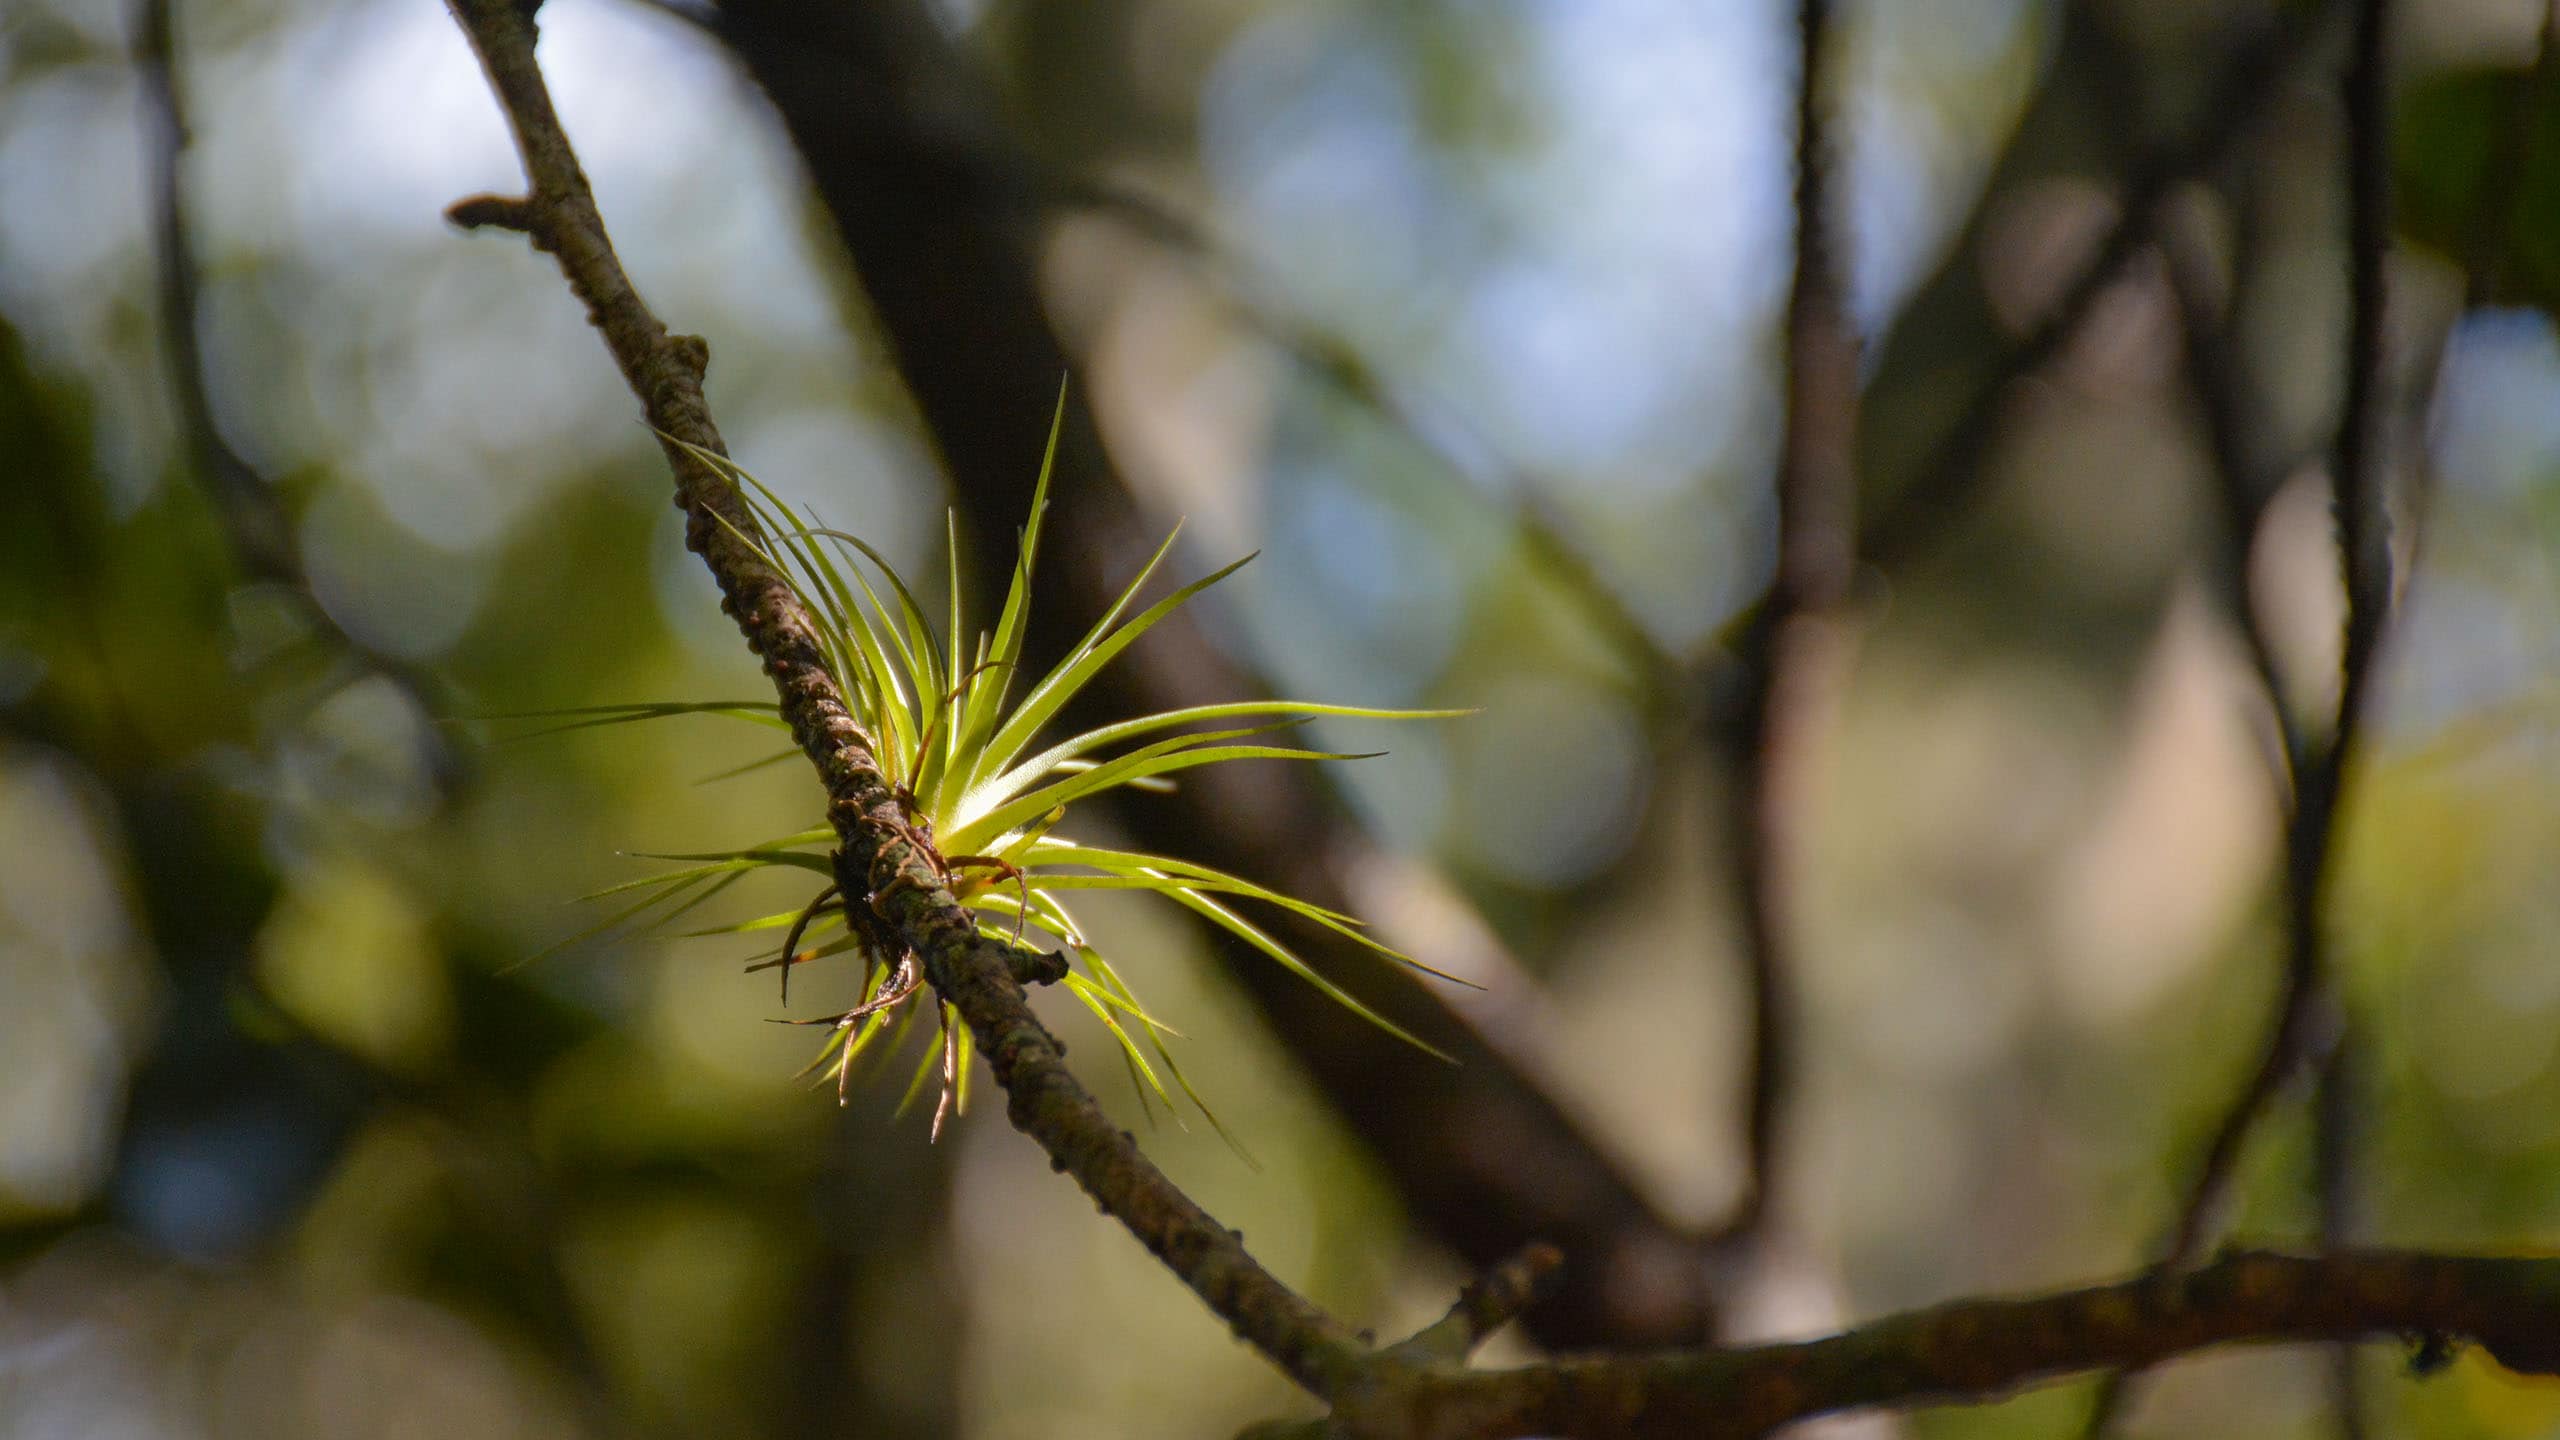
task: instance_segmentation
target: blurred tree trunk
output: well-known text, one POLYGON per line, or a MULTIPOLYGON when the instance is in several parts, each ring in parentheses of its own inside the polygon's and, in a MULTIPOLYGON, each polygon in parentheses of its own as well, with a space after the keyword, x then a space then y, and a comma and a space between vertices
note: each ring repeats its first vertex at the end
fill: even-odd
MULTIPOLYGON (((795 0, 748 0, 725 7, 731 45, 776 106, 846 244, 865 292, 962 499, 978 573, 1008 564, 1062 376, 1073 369, 1042 302, 1034 260, 1042 192, 1030 161, 1003 140, 966 64, 920 6, 902 1, 845 6, 795 0)), ((1311 927, 1283 925, 1284 937, 1324 973, 1463 1062, 1448 1067, 1383 1034, 1254 953, 1220 937, 1230 972, 1390 1177, 1417 1223, 1479 1269, 1543 1238, 1576 1259, 1559 1294, 1527 1317, 1538 1339, 1558 1347, 1682 1343, 1708 1334, 1713 1310, 1694 1242, 1654 1210, 1615 1163, 1535 1084, 1425 986, 1311 927)), ((1192 857, 1328 907, 1352 909, 1343 876, 1367 854, 1364 839, 1316 781, 1294 766, 1208 771, 1174 797, 1122 808, 1121 819, 1143 847, 1192 857)), ((1032 668, 1062 655, 1133 569, 1146 536, 1079 395, 1071 395, 1044 579, 1064 580, 1034 612, 1032 668)), ((1082 722, 1268 692, 1179 615, 1102 676, 1082 722)))

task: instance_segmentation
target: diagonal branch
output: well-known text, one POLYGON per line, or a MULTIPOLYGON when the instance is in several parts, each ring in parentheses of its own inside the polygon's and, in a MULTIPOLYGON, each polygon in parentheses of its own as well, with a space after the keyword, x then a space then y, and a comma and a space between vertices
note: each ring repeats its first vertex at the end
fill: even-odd
POLYGON ((841 841, 833 862, 847 894, 878 894, 887 922, 921 960, 935 989, 968 1023, 1009 1101, 1008 1117, 1250 1343, 1311 1391, 1329 1394, 1362 1348, 1342 1324, 1274 1278, 1221 1226, 1153 1166, 1066 1069, 1060 1048, 1031 1010, 1001 946, 986 942, 904 832, 896 799, 823 660, 814 624, 782 576, 762 556, 759 532, 740 492, 700 456, 727 454, 700 389, 709 349, 698 337, 671 335, 635 292, 614 253, 586 178, 553 107, 536 59, 533 15, 510 0, 455 0, 453 10, 478 54, 514 134, 532 189, 526 197, 478 197, 453 207, 457 224, 518 229, 555 257, 661 438, 687 520, 687 542, 717 580, 728 613, 776 686, 782 717, 828 791, 828 819, 841 841), (885 869, 898 877, 884 887, 871 883, 885 869))

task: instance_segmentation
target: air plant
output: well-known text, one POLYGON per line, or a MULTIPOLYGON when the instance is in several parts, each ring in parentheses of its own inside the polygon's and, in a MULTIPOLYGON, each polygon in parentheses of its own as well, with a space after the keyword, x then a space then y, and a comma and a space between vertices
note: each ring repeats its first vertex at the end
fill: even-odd
MULTIPOLYGON (((1020 664, 1057 436, 1054 423, 1010 582, 993 629, 966 640, 955 546, 946 633, 939 643, 913 591, 874 547, 856 535, 814 523, 726 457, 686 447, 737 485, 759 523, 762 555, 787 580, 815 622, 828 666, 905 813, 902 830, 989 939, 1014 947, 1056 947, 1069 962, 1062 982, 1114 1038, 1145 1108, 1150 1094, 1174 1109, 1166 1076, 1217 1126, 1165 1043, 1179 1034, 1152 1014, 1069 908, 1077 891, 1151 892, 1212 922, 1373 1024, 1430 1053, 1437 1052, 1329 981, 1238 908, 1248 903, 1291 913, 1409 967, 1454 980, 1378 942, 1352 917, 1190 861, 1071 840, 1057 832, 1078 802, 1116 789, 1169 790, 1180 771, 1239 759, 1340 760, 1368 757, 1287 747, 1258 739, 1321 716, 1410 720, 1465 713, 1268 700, 1203 705, 1135 717, 1042 744, 1049 723, 1105 666, 1174 610, 1252 559, 1240 560, 1128 613, 1176 543, 1178 525, 1083 638, 1047 674, 1027 683, 1020 664)), ((783 1022, 827 1027, 827 1040, 804 1074, 833 1082, 841 1102, 867 1054, 893 1052, 924 1009, 934 1011, 942 1039, 924 1052, 905 1093, 911 1105, 939 1065, 942 1087, 932 1131, 966 1106, 972 1044, 966 1026, 929 994, 919 962, 876 917, 874 895, 844 896, 833 883, 832 830, 823 825, 733 851, 652 857, 685 865, 596 893, 639 898, 578 938, 645 919, 663 926, 757 870, 796 866, 828 881, 800 908, 691 934, 787 931, 782 946, 746 967, 778 970, 784 1005, 795 967, 850 953, 864 966, 858 1004, 833 1015, 783 1022)), ((705 712, 780 728, 772 702, 618 705, 552 713, 576 727, 705 712)), ((788 759, 788 749, 728 773, 788 759)))

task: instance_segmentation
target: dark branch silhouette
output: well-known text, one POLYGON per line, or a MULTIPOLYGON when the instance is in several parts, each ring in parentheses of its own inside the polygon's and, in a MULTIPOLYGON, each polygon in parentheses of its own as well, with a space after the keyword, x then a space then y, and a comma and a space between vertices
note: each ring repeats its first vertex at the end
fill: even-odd
POLYGON ((1828 0, 1805 0, 1799 7, 1799 79, 1796 112, 1795 263, 1785 322, 1785 418, 1776 478, 1777 564, 1770 591, 1742 647, 1744 723, 1729 735, 1735 784, 1728 827, 1741 912, 1750 1023, 1742 1130, 1746 1160, 1744 1190, 1722 1228, 1722 1239, 1748 1238, 1769 1208, 1786 1101, 1796 1069, 1791 872, 1803 850, 1796 837, 1808 747, 1827 703, 1822 662, 1827 627, 1849 597, 1855 562, 1859 347, 1847 314, 1833 236, 1832 151, 1826 104, 1833 29, 1828 0))
MULTIPOLYGON (((2344 1226, 2348 1176, 2345 1035, 2347 1022, 2336 988, 2325 917, 2333 871, 2337 823, 2392 598, 2389 526, 2380 443, 2385 331, 2385 273, 2390 247, 2388 0, 2359 0, 2344 85, 2348 123, 2347 170, 2350 328, 2346 372, 2330 475, 2346 606, 2340 693, 2334 721, 2315 751, 2289 718, 2279 719, 2293 784, 2285 826, 2286 960, 2278 1006, 2255 1066, 2219 1118, 2185 1196, 2160 1263, 2165 1270, 2192 1264, 2208 1244, 2246 1147, 2261 1119, 2297 1076, 2313 1071, 2338 1090, 2315 1108, 2315 1184, 2324 1243, 2336 1241, 2344 1226)), ((2233 522, 2255 524, 2233 436, 2220 435, 2214 443, 2233 522)), ((2125 1397, 2126 1380, 2111 1377, 2085 1429, 2093 1438, 2108 1431, 2125 1397)), ((2208 415, 2228 407, 2229 377, 2209 361, 2198 380, 2227 397, 2207 399, 2208 415)), ((2344 1431, 2361 1430, 2343 1357, 2337 1380, 2344 1431)), ((2289 713, 2280 689, 2270 694, 2280 717, 2289 713)), ((2225 414, 2210 429, 2236 424, 2225 414)))
POLYGON ((2432 1353, 2466 1340, 2518 1374, 2549 1374, 2560 1366, 2560 1260, 2433 1256, 2387 1251, 2349 1251, 2315 1257, 2240 1251, 2195 1270, 2022 1299, 1971 1299, 1889 1317, 1823 1339, 1783 1344, 1554 1361, 1505 1371, 1434 1365, 1335 1406, 1333 1434, 1406 1440, 1487 1440, 1557 1434, 1588 1440, 1708 1440, 1762 1436, 1794 1422, 1853 1409, 1983 1401, 2098 1366, 2156 1362, 2224 1344, 2417 1339, 2432 1353))

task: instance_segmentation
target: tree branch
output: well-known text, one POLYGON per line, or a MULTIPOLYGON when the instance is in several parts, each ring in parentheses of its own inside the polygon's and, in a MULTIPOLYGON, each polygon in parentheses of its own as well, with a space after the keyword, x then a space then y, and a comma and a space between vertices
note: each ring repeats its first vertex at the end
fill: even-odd
MULTIPOLYGON (((2388 45, 2392 13, 2389 0, 2358 0, 2347 76, 2350 328, 2344 390, 2330 476, 2346 602, 2340 695, 2334 724, 2315 754, 2290 719, 2281 721, 2294 784, 2286 827, 2286 958, 2282 991, 2256 1067, 2225 1108, 2185 1197, 2161 1264, 2165 1269, 2190 1264, 2205 1248, 2251 1134, 2282 1092, 2307 1068, 2326 1072, 2346 1062, 2336 1054, 2346 1027, 2324 920, 2334 863, 2338 817, 2392 596, 2392 559, 2377 432, 2385 355, 2385 274, 2390 248, 2388 45)), ((2347 1117, 2340 1088, 2315 1110, 2314 1130, 2324 1241, 2343 1223, 2347 1117)), ((2084 1433, 2096 1437, 2110 1427, 2130 1377, 2110 1378, 2084 1433)), ((2227 471, 2233 441, 2225 436, 2214 444, 2227 471)), ((2271 695, 2281 717, 2287 711, 2280 691, 2271 695)))
MULTIPOLYGON (((2339 712, 2325 758, 2317 817, 2306 819, 2307 799, 2294 817, 2304 825, 2310 893, 2292 922, 2333 992, 2338 983, 2323 924, 2324 898, 2334 878, 2338 815, 2366 713, 2382 641, 2395 599, 2382 434, 2388 339, 2387 292, 2391 242, 2391 0, 2365 0, 2360 7, 2346 86, 2349 152, 2351 324, 2346 388, 2332 479, 2340 515, 2340 545, 2348 608, 2339 712)), ((2355 1229, 2354 1157, 2361 1096, 2356 1031, 2342 995, 2334 996, 2340 1015, 2319 1069, 2313 1113, 2315 1194, 2321 1245, 2331 1250, 2345 1245, 2355 1229)), ((2363 1440, 2368 1428, 2355 1355, 2342 1345, 2330 1359, 2330 1380, 2340 1440, 2363 1440)))
POLYGON ((1830 622, 1849 596, 1855 563, 1859 345, 1845 310, 1831 231, 1831 150, 1824 100, 1832 32, 1829 0, 1801 0, 1799 7, 1799 86, 1796 112, 1795 265, 1785 319, 1785 418, 1776 476, 1777 567, 1766 599, 1741 646, 1742 723, 1719 738, 1738 776, 1727 806, 1733 879, 1740 898, 1750 1022, 1742 1126, 1745 1156, 1744 1189, 1718 1231, 1722 1241, 1746 1238, 1759 1226, 1770 1201, 1785 1103, 1795 1072, 1791 870, 1800 854, 1795 823, 1804 813, 1805 753, 1825 704, 1820 661, 1830 622))
POLYGON ((2333 844, 2346 773, 2355 748, 2390 598, 2389 525, 2374 448, 2383 343, 2383 269, 2390 246, 2386 117, 2388 0, 2360 0, 2354 57, 2349 71, 2352 315, 2346 388, 2331 471, 2347 602, 2341 695, 2334 725, 2319 753, 2299 769, 2287 833, 2288 953, 2283 996, 2259 1066, 2219 1124, 2170 1246, 2169 1263, 2183 1263, 2199 1251, 2249 1132, 2264 1109, 2310 1058, 2325 1053, 2339 1027, 2328 985, 2331 967, 2322 915, 2333 872, 2333 844))
POLYGON ((532 189, 520 202, 465 201, 456 220, 519 228, 555 257, 661 438, 687 524, 687 543, 714 575, 729 613, 776 687, 781 715, 827 789, 829 821, 841 843, 832 860, 847 895, 878 895, 887 922, 921 961, 935 990, 969 1025, 1008 1099, 1008 1117, 1237 1331, 1301 1384, 1330 1395, 1363 1349, 1342 1324, 1280 1282, 1146 1159, 1066 1069, 1059 1046, 1031 1010, 1001 947, 985 941, 904 831, 899 805, 823 660, 814 625, 783 577, 762 558, 757 526, 739 491, 697 453, 727 454, 700 390, 709 350, 699 337, 671 335, 649 310, 624 274, 536 62, 533 15, 512 0, 454 0, 453 10, 478 54, 515 137, 532 189), (884 869, 897 880, 874 884, 884 869))
POLYGON ((1495 1440, 1541 1434, 1619 1440, 1760 1436, 1780 1426, 1844 1410, 1982 1401, 2092 1367, 2145 1365, 2225 1344, 2339 1341, 2395 1337, 2425 1341, 2431 1351, 2455 1339, 2476 1343, 2502 1366, 2525 1375, 2560 1375, 2560 1258, 2453 1257, 2390 1251, 2352 1251, 2318 1257, 2253 1251, 2229 1254, 2200 1269, 2029 1298, 1966 1300, 1886 1318, 1835 1336, 1809 1342, 1558 1361, 1503 1371, 1433 1366, 1334 1414, 1338 1435, 1424 1440, 1495 1440))
MULTIPOLYGON (((1775 797, 1790 730, 1803 727, 1782 671, 1790 618, 1839 603, 1860 549, 1879 568, 1901 564, 1956 513, 1981 481, 2012 383, 2040 369, 2061 353, 2102 299, 2158 235, 2178 187, 2221 166, 2252 132, 2269 98, 2310 49, 2334 4, 2326 3, 2280 18, 2249 39, 2215 85, 2201 125, 2187 141, 2132 170, 2119 219, 2049 312, 1979 380, 1958 416, 1928 446, 1914 476, 1861 525, 1854 513, 1856 454, 1833 458, 1813 424, 1836 424, 1857 435, 1857 365, 1832 294, 1826 318, 1818 266, 1809 293, 1806 251, 1800 253, 1790 312, 1789 419, 1781 465, 1780 567, 1768 595, 1729 624, 1738 671, 1704 726, 1738 762, 1736 852, 1753 994, 1753 1064, 1744 1126, 1754 1186, 1725 1224, 1729 1234, 1755 1223, 1784 1085, 1784 936, 1780 876, 1788 816, 1775 797), (1831 378, 1820 349, 1812 368, 1795 362, 1808 342, 1846 353, 1845 378, 1831 378)), ((1821 176, 1818 153, 1810 152, 1817 112, 1799 112, 1798 232, 1801 245, 1821 176)), ((1821 40, 1808 3, 1805 44, 1821 40)))
POLYGON ((1552 1246, 1537 1243, 1469 1283, 1443 1319, 1398 1345, 1392 1352, 1404 1358, 1428 1360, 1462 1360, 1499 1329, 1516 1319, 1564 1263, 1562 1254, 1552 1246))

